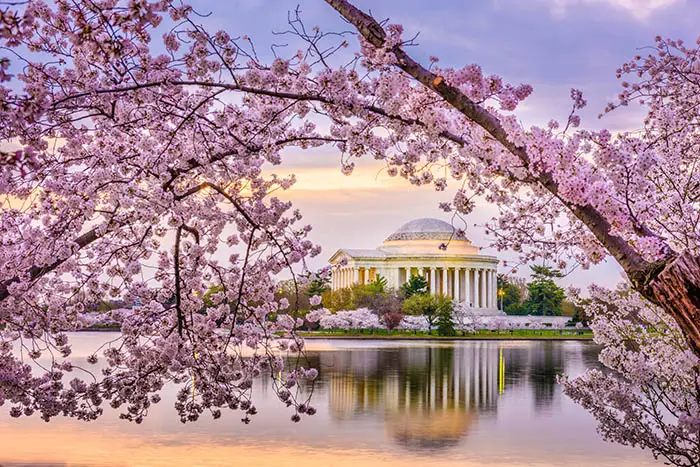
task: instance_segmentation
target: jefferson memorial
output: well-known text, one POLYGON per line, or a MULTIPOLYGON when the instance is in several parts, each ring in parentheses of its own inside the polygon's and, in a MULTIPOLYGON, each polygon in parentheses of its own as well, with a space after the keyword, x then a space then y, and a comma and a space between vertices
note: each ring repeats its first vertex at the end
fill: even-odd
POLYGON ((336 290, 356 284, 365 284, 371 282, 379 275, 385 277, 389 287, 397 288, 404 283, 413 275, 420 275, 428 281, 430 293, 444 295, 466 304, 479 314, 489 315, 500 314, 497 305, 497 265, 499 261, 496 257, 479 254, 478 250, 464 234, 459 234, 451 224, 434 218, 422 218, 413 220, 403 225, 386 239, 378 249, 340 249, 329 260, 334 269, 332 277, 332 289, 336 290), (445 250, 438 248, 442 243, 448 243, 445 250))

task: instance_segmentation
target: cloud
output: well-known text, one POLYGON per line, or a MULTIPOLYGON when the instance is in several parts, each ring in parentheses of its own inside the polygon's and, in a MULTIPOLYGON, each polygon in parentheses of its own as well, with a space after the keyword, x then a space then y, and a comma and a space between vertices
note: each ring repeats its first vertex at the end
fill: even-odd
MULTIPOLYGON (((686 0, 540 0, 533 2, 529 0, 525 3, 521 0, 514 0, 521 4, 526 3, 531 4, 534 3, 548 6, 552 15, 556 17, 563 17, 568 16, 571 10, 580 7, 605 7, 621 11, 629 15, 639 21, 646 21, 658 10, 665 9, 678 4, 684 3, 686 0)), ((496 5, 502 4, 503 0, 496 0, 496 5)), ((509 3, 509 0, 505 0, 505 3, 509 3)))
MULTIPOLYGON (((582 0, 587 4, 606 4, 612 7, 626 11, 639 20, 643 21, 647 19, 658 9, 664 9, 683 2, 685 0, 582 0)), ((557 2, 561 3, 565 0, 556 0, 557 2)))

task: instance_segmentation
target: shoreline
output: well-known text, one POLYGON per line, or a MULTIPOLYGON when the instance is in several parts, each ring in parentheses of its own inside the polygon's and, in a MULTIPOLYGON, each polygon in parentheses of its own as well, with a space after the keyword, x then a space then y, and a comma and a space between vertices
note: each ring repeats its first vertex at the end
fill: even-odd
POLYGON ((304 339, 325 339, 348 340, 413 340, 458 341, 467 341, 471 340, 486 341, 583 341, 593 341, 593 335, 585 335, 579 336, 569 335, 560 337, 543 335, 544 336, 520 336, 516 335, 512 336, 505 335, 495 336, 437 336, 419 335, 413 336, 399 335, 395 336, 383 335, 328 335, 310 334, 302 332, 297 334, 304 339))
POLYGON ((325 339, 332 340, 362 340, 373 341, 377 340, 406 341, 589 341, 593 341, 593 337, 565 337, 559 338, 542 336, 538 338, 534 337, 476 337, 459 337, 425 336, 407 337, 403 336, 397 337, 377 336, 373 337, 367 336, 313 336, 301 335, 304 339, 317 340, 321 340, 325 339))
MULTIPOLYGON (((420 334, 413 335, 402 333, 394 335, 382 334, 362 334, 354 333, 350 334, 330 333, 312 331, 299 331, 297 335, 305 339, 356 340, 396 340, 417 341, 421 340, 430 341, 467 341, 471 340, 478 341, 593 341, 593 334, 589 332, 581 335, 572 334, 562 335, 545 334, 541 335, 531 334, 527 335, 509 334, 481 335, 451 336, 444 336, 420 334)), ((101 327, 97 328, 85 328, 73 332, 120 332, 120 327, 101 327)))

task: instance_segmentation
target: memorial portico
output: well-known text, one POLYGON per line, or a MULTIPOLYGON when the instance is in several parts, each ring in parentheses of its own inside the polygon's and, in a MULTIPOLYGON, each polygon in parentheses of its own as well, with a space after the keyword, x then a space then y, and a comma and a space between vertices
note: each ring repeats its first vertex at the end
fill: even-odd
POLYGON ((455 230, 451 224, 437 219, 423 218, 408 222, 387 238, 378 249, 340 249, 329 259, 333 267, 332 288, 334 290, 371 282, 379 275, 385 277, 389 287, 397 288, 409 280, 412 275, 418 275, 427 279, 431 294, 440 294, 466 304, 479 314, 499 314, 497 307, 497 257, 479 254, 478 247, 472 245, 470 240, 455 230), (447 243, 447 249, 441 249, 439 245, 447 243))

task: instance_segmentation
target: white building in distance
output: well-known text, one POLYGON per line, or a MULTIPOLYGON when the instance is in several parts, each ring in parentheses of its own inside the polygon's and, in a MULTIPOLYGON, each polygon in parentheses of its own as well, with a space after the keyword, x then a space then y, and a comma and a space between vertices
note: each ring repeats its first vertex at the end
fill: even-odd
POLYGON ((478 314, 500 314, 497 305, 497 266, 499 261, 496 257, 479 254, 479 249, 462 234, 458 233, 451 224, 437 219, 423 218, 413 220, 403 225, 386 239, 378 249, 340 249, 329 260, 333 267, 332 286, 334 290, 371 282, 379 275, 386 277, 389 287, 398 288, 413 275, 419 275, 427 279, 431 294, 441 294, 469 305, 478 314), (445 250, 439 248, 442 243, 448 243, 445 250))

